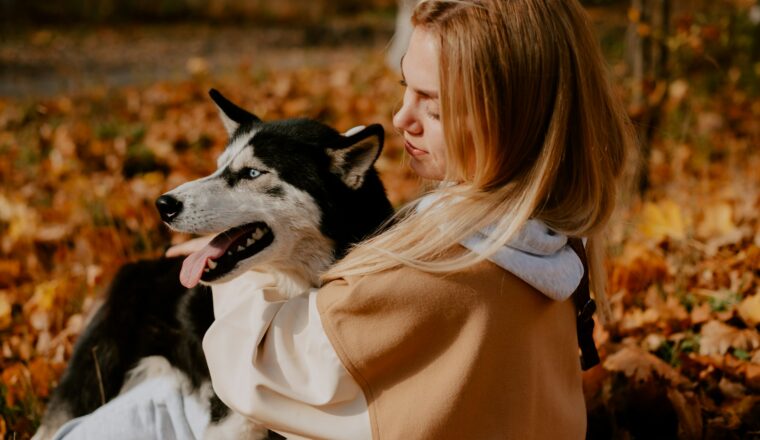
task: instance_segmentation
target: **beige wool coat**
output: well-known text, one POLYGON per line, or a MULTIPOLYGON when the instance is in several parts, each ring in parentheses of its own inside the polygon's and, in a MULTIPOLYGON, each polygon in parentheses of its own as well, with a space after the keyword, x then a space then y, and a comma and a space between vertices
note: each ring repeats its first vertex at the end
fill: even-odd
POLYGON ((446 275, 434 275, 407 268, 355 279, 337 280, 320 290, 317 302, 325 331, 343 364, 361 387, 367 398, 373 439, 580 439, 585 437, 586 416, 575 326, 575 310, 571 300, 559 302, 548 298, 519 278, 487 260, 465 271, 446 275))

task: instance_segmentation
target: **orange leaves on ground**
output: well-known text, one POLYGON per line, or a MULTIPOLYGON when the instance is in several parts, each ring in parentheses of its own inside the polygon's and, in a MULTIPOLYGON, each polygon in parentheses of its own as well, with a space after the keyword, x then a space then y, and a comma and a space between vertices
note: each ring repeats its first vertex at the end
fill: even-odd
MULTIPOLYGON (((33 103, 0 100, 0 147, 4 159, 0 163, 0 386, 6 401, 0 405, 0 418, 12 432, 28 433, 40 414, 40 403, 47 398, 70 354, 87 315, 94 308, 96 293, 102 291, 120 265, 135 258, 159 256, 173 236, 159 221, 153 201, 166 190, 212 171, 228 137, 206 92, 213 86, 265 119, 313 116, 343 131, 360 124, 380 123, 387 128, 401 92, 396 75, 386 69, 380 55, 321 67, 248 73, 212 80, 201 59, 190 60, 188 66, 197 76, 189 82, 162 83, 41 100, 33 103)), ((395 205, 415 197, 419 182, 400 161, 403 149, 399 140, 389 135, 378 168, 395 205)))
POLYGON ((4 428, 19 433, 28 433, 32 429, 30 417, 34 415, 40 416, 43 407, 42 400, 48 397, 52 388, 56 384, 57 378, 62 373, 63 365, 53 366, 48 360, 38 357, 27 364, 16 362, 5 367, 0 375, 0 390, 4 395, 5 414, 19 412, 27 417, 16 418, 8 424, 4 418, 0 418, 0 434, 4 428))
POLYGON ((3 386, 5 390, 5 403, 6 407, 14 407, 19 402, 26 398, 30 390, 30 376, 27 367, 21 363, 17 363, 6 366, 0 375, 0 382, 3 386))
MULTIPOLYGON (((152 202, 162 192, 211 171, 227 137, 206 91, 213 86, 265 119, 305 116, 318 118, 344 131, 356 125, 379 122, 391 130, 391 116, 402 95, 397 76, 386 69, 381 58, 357 58, 352 62, 329 63, 322 68, 248 72, 220 79, 212 78, 204 59, 189 59, 187 68, 197 76, 190 82, 161 83, 28 103, 0 101, 0 182, 0 383, 4 398, 0 431, 29 432, 40 411, 39 402, 47 397, 97 301, 95 297, 123 261, 157 255, 176 238, 161 225, 152 202)), ((617 421, 634 414, 675 417, 671 437, 699 438, 698 433, 720 433, 727 429, 750 429, 752 411, 760 410, 755 394, 760 393, 760 351, 757 327, 760 323, 760 160, 753 140, 738 131, 760 133, 756 122, 736 120, 719 108, 695 108, 688 130, 706 139, 720 141, 712 152, 688 139, 655 139, 649 168, 653 188, 623 214, 607 265, 613 322, 595 332, 604 363, 584 375, 590 411, 605 410, 617 421)), ((420 183, 403 161, 403 146, 398 136, 389 136, 377 166, 392 201, 396 206, 417 196, 420 183)), ((684 106, 699 90, 684 78, 657 85, 658 93, 668 93, 669 112, 684 106)), ((760 116, 760 101, 746 96, 744 106, 760 116)), ((633 423, 624 427, 629 433, 637 432, 633 423)))
MULTIPOLYGON (((637 438, 664 436, 670 438, 721 438, 760 432, 760 255, 760 156, 750 140, 732 131, 721 111, 695 117, 696 128, 712 140, 720 140, 716 161, 693 145, 665 140, 655 141, 649 172, 655 187, 623 214, 613 244, 614 256, 608 262, 608 283, 612 315, 603 339, 596 339, 602 346, 603 364, 596 373, 584 375, 591 416, 618 421, 639 417, 657 427, 658 431, 646 431, 636 424, 616 427, 637 438), (665 419, 659 419, 668 412, 677 418, 677 429, 670 432, 665 419)), ((686 84, 672 84, 670 92, 682 100, 689 100, 686 84)))
MULTIPOLYGON (((606 358, 594 374, 584 376, 584 382, 601 377, 603 385, 592 395, 587 394, 591 420, 596 417, 605 416, 620 420, 623 424, 634 422, 632 426, 621 426, 638 437, 649 438, 655 435, 665 438, 701 438, 704 422, 697 395, 690 388, 688 379, 679 373, 677 369, 643 349, 632 345, 624 345, 606 358), (639 426, 631 418, 640 418, 643 425, 639 426), (669 414, 675 416, 675 421, 670 420, 669 414), (648 410, 653 415, 649 418, 648 410)), ((601 437, 608 437, 612 434, 595 433, 601 437)))
POLYGON ((668 276, 668 270, 666 262, 660 250, 638 245, 627 246, 622 256, 614 261, 610 276, 608 289, 612 292, 623 290, 629 293, 636 293, 644 291, 651 285, 664 282, 668 276))

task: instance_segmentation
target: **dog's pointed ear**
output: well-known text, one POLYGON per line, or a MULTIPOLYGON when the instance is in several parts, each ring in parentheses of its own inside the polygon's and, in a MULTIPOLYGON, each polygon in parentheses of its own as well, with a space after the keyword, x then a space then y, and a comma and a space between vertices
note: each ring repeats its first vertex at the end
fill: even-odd
POLYGON ((366 175, 381 153, 384 139, 384 128, 379 124, 373 124, 366 127, 356 127, 343 134, 342 145, 327 150, 331 160, 331 171, 340 177, 347 186, 353 189, 357 189, 362 186, 366 175))
POLYGON ((210 89, 209 95, 216 105, 218 109, 221 120, 229 136, 233 135, 237 128, 244 124, 262 122, 259 118, 253 114, 241 108, 224 97, 220 92, 215 89, 210 89))

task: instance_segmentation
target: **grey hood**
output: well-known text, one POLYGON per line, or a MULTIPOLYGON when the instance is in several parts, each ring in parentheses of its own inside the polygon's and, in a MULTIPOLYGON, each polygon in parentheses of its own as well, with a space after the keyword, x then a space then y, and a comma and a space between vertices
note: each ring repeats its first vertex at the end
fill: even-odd
MULTIPOLYGON (((508 271, 514 274, 550 298, 559 301, 569 298, 577 288, 582 278, 584 269, 581 260, 568 243, 567 236, 554 232, 539 220, 530 219, 512 240, 488 259, 508 271)), ((487 246, 487 237, 492 228, 485 228, 460 243, 473 252, 479 252, 487 246)))
MULTIPOLYGON (((540 220, 530 219, 513 239, 487 259, 522 279, 551 299, 563 301, 572 295, 580 283, 584 270, 581 260, 569 245, 567 236, 558 233, 550 229, 540 220)), ((488 247, 487 238, 494 228, 487 227, 460 242, 463 246, 474 252, 480 253, 488 247)), ((417 209, 427 209, 437 197, 432 194, 421 199, 417 209)))

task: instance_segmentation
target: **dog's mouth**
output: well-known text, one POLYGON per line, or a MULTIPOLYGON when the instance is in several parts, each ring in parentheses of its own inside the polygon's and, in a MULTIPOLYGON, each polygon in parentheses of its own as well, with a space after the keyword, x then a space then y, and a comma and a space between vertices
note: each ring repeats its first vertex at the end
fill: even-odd
POLYGON ((257 222, 232 228, 218 235, 207 245, 202 249, 191 254, 184 260, 180 276, 180 282, 187 288, 193 287, 201 281, 210 282, 218 279, 232 270, 240 260, 249 258, 260 252, 271 244, 274 239, 274 234, 267 224, 263 222, 257 222))

